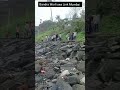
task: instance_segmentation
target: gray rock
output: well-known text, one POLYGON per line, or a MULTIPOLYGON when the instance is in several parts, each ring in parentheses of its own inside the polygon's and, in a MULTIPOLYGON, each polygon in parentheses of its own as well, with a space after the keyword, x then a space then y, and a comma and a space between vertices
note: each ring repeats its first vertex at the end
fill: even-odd
POLYGON ((80 71, 85 72, 85 61, 83 61, 79 62, 76 66, 76 69, 80 71))
POLYGON ((72 89, 73 87, 73 90, 85 90, 85 86, 84 85, 76 84, 77 85, 73 85, 72 89))
POLYGON ((56 85, 53 86, 51 90, 73 90, 71 86, 62 80, 58 80, 56 84, 56 85))
POLYGON ((109 48, 113 51, 117 51, 115 50, 120 49, 120 45, 116 45, 109 48))
POLYGON ((104 89, 102 90, 120 90, 120 83, 112 83, 112 84, 108 86, 104 89))
POLYGON ((76 56, 77 52, 73 51, 72 50, 70 57, 70 58, 74 58, 76 56))
POLYGON ((84 54, 85 56, 85 51, 78 51, 75 57, 77 61, 81 61, 83 57, 84 54))
POLYGON ((50 69, 46 71, 45 78, 50 79, 52 79, 54 77, 55 73, 56 72, 52 69, 50 69))
POLYGON ((65 81, 67 82, 71 85, 79 84, 80 82, 80 80, 77 75, 73 75, 75 76, 68 76, 67 80, 65 81))
POLYGON ((120 59, 120 52, 115 52, 117 53, 111 53, 107 55, 107 58, 112 59, 120 59))

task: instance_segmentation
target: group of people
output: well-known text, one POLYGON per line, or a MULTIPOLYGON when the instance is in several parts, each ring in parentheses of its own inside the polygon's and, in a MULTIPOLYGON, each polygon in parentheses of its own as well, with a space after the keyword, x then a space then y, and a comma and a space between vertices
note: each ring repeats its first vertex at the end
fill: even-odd
MULTIPOLYGON (((61 33, 59 34, 54 34, 50 36, 46 35, 46 41, 61 41, 62 40, 62 36, 61 33)), ((71 33, 69 32, 66 36, 67 40, 70 41, 75 40, 77 35, 77 32, 73 32, 71 33)))
POLYGON ((70 32, 72 33, 68 33, 66 36, 68 41, 71 41, 76 39, 77 33, 78 32, 70 32))
POLYGON ((86 32, 89 33, 98 32, 99 30, 100 17, 99 13, 98 15, 93 15, 89 16, 86 20, 86 32))
POLYGON ((62 40, 61 36, 61 32, 60 34, 54 34, 51 36, 46 35, 46 40, 49 41, 61 41, 62 40))
MULTIPOLYGON (((25 24, 25 28, 24 37, 32 38, 30 37, 34 36, 35 29, 34 31, 35 28, 34 23, 34 21, 29 21, 31 22, 26 22, 25 24)), ((17 24, 16 29, 16 38, 20 38, 20 26, 21 25, 17 24)))
MULTIPOLYGON (((30 38, 34 36, 35 28, 34 21, 28 21, 30 22, 26 22, 25 25, 24 29, 23 31, 18 23, 16 26, 16 30, 15 37, 17 38, 21 38, 19 37, 24 38, 30 38)), ((9 30, 7 33, 6 31, 6 36, 4 37, 8 38, 12 35, 11 34, 9 30)))

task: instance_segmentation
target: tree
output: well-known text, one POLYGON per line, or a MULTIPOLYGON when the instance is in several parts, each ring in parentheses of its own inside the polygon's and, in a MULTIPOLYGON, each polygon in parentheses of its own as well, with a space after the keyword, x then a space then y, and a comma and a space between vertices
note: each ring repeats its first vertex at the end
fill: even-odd
POLYGON ((60 21, 61 20, 59 15, 58 16, 57 14, 56 19, 59 23, 60 21))
POLYGON ((80 12, 81 18, 84 22, 85 20, 85 10, 82 10, 81 14, 80 12))
POLYGON ((39 30, 42 31, 46 31, 47 30, 55 25, 55 22, 53 22, 50 20, 45 20, 47 21, 42 21, 44 22, 39 25, 39 30))
POLYGON ((75 18, 79 17, 79 13, 81 9, 80 7, 70 7, 70 10, 69 15, 73 18, 75 18))

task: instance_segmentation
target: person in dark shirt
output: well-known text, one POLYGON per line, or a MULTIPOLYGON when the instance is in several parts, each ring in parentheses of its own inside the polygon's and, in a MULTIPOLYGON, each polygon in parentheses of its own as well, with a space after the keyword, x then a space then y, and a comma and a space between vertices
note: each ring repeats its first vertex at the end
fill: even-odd
POLYGON ((31 29, 31 35, 34 36, 35 30, 34 20, 33 22, 32 20, 30 25, 31 29))
POLYGON ((88 21, 89 29, 89 33, 92 33, 93 31, 92 25, 93 26, 92 24, 93 20, 93 16, 90 16, 88 21))
POLYGON ((74 38, 74 33, 70 33, 70 37, 69 35, 71 42, 74 38))

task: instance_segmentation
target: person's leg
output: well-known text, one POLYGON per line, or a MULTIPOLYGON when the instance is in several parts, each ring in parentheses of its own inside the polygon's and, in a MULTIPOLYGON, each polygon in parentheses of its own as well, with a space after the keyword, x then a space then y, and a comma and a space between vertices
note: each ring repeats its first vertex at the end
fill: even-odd
POLYGON ((55 41, 57 41, 57 37, 56 36, 55 41))
POLYGON ((18 34, 18 39, 19 37, 19 32, 18 34))
POLYGON ((17 32, 16 34, 16 39, 17 37, 17 32))
POLYGON ((16 31, 16 38, 18 38, 18 33, 16 31))
POLYGON ((74 40, 76 40, 76 36, 74 36, 74 40))
POLYGON ((60 42, 62 40, 60 36, 60 42))
POLYGON ((72 40, 74 40, 74 35, 72 35, 72 40))

